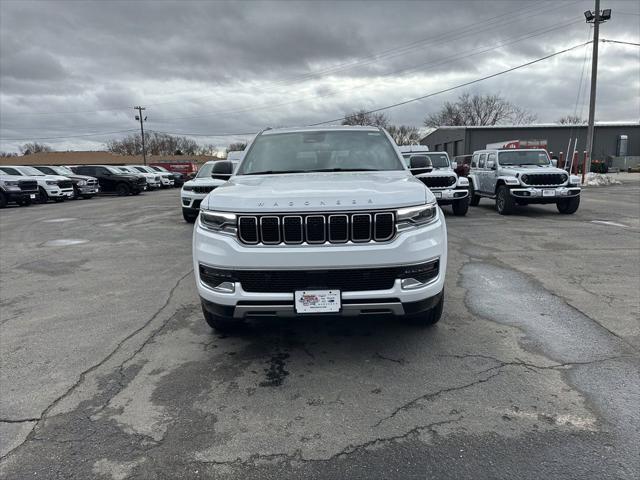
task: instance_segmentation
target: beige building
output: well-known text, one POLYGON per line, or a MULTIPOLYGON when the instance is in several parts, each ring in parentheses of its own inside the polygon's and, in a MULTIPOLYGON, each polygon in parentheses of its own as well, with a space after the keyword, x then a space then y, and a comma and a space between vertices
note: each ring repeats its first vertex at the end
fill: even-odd
MULTIPOLYGON (((71 165, 94 164, 111 164, 115 165, 138 164, 143 164, 143 160, 142 155, 132 156, 121 155, 103 151, 69 151, 65 152, 44 152, 24 156, 0 158, 0 165, 71 165)), ((217 160, 219 157, 207 155, 181 155, 153 156, 147 155, 147 163, 167 161, 172 161, 193 162, 199 165, 211 160, 217 160)))

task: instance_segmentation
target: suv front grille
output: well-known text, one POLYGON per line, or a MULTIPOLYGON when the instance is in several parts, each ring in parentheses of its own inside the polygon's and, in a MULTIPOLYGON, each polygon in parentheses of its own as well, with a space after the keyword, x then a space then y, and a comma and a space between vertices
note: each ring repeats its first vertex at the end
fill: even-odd
POLYGON ((137 184, 142 185, 146 185, 147 181, 145 177, 141 177, 137 179, 137 184))
POLYGON ((322 289, 335 289, 346 292, 358 291, 384 290, 393 288, 396 279, 412 277, 426 283, 438 276, 439 270, 439 260, 433 260, 424 264, 404 267, 391 267, 356 269, 304 270, 225 270, 199 265, 200 280, 210 287, 215 288, 223 282, 239 282, 245 292, 279 293, 292 293, 297 290, 322 289))
POLYGON ((420 177, 420 180, 429 188, 446 188, 455 185, 456 181, 456 177, 452 176, 426 176, 424 177, 420 177))
POLYGON ((395 235, 395 216, 393 212, 376 212, 370 213, 361 212, 357 213, 317 214, 300 215, 300 214, 282 215, 240 216, 238 220, 238 238, 242 243, 253 245, 260 243, 268 245, 305 243, 312 244, 353 242, 358 243, 373 241, 381 242, 389 240, 395 235))
POLYGON ((19 184, 19 188, 23 191, 37 191, 38 189, 37 181, 27 180, 23 180, 25 181, 19 181, 18 184, 19 184))
POLYGON ((563 184, 569 179, 565 174, 557 173, 545 173, 543 174, 525 174, 521 176, 521 180, 527 185, 534 186, 558 186, 563 184))
POLYGON ((60 180, 62 181, 58 181, 58 184, 59 188, 64 189, 69 189, 73 187, 73 182, 70 180, 60 180))
POLYGON ((210 192, 216 188, 215 186, 195 186, 194 185, 193 190, 196 193, 205 194, 210 192))

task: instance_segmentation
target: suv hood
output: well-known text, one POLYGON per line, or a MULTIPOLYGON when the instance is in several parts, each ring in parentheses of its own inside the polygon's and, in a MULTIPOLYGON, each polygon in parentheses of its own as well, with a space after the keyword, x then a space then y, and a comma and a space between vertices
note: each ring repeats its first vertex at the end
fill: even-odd
POLYGON ((400 171, 313 173, 269 175, 253 176, 249 175, 235 176, 208 195, 204 201, 208 209, 236 212, 337 211, 353 210, 386 209, 423 204, 427 201, 433 201, 434 197, 422 183, 405 170, 400 171))
POLYGON ((36 178, 44 179, 46 180, 63 181, 70 180, 70 178, 65 176, 57 175, 52 175, 46 174, 46 175, 35 177, 36 178))
POLYGON ((184 186, 218 186, 222 185, 227 182, 224 180, 216 179, 209 177, 198 177, 184 183, 184 186))
POLYGON ((569 174, 564 170, 556 167, 550 166, 522 165, 523 166, 500 166, 500 171, 501 175, 510 175, 515 176, 518 174, 544 173, 559 174, 569 174))

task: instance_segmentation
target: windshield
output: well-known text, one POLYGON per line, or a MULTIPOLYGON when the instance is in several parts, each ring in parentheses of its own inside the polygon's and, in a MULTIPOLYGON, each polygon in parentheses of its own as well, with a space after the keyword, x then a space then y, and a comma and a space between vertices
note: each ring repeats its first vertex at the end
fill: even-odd
POLYGON ((209 177, 211 176, 213 167, 213 163, 209 164, 206 164, 201 167, 196 176, 196 178, 200 178, 209 177))
POLYGON ((409 166, 411 158, 415 156, 426 157, 430 159, 434 168, 445 168, 450 166, 449 161, 447 155, 443 154, 435 153, 410 153, 406 154, 402 154, 406 164, 409 166))
POLYGON ((150 167, 157 171, 162 172, 169 172, 166 168, 157 166, 150 167))
POLYGON ((124 167, 116 167, 122 172, 127 173, 131 173, 128 168, 124 167))
POLYGON ((108 171, 112 173, 119 174, 126 173, 114 167, 106 167, 108 171))
POLYGON ((0 173, 2 173, 13 176, 19 176, 21 175, 20 172, 15 169, 11 168, 3 167, 4 168, 0 169, 0 173))
POLYGON ((74 174, 71 170, 66 167, 60 166, 53 166, 55 167, 51 167, 57 174, 62 175, 74 175, 74 174))
POLYGON ((26 166, 21 166, 23 167, 18 167, 18 170, 26 175, 33 176, 41 176, 45 175, 44 173, 32 167, 26 166))
POLYGON ((403 170, 402 165, 393 147, 383 132, 376 131, 310 131, 261 135, 255 140, 240 166, 238 175, 246 175, 268 173, 296 173, 320 171, 374 171, 403 170))
POLYGON ((514 166, 523 165, 542 165, 546 166, 550 165, 550 161, 546 151, 543 150, 527 151, 512 150, 514 151, 507 151, 499 152, 498 156, 499 164, 503 166, 514 165, 514 166))

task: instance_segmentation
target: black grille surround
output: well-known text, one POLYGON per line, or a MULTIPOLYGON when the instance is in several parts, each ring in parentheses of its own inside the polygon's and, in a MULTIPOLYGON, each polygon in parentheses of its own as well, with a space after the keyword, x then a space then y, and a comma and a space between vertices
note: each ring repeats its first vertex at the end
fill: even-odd
POLYGON ((18 185, 21 191, 26 192, 34 192, 38 191, 38 186, 37 181, 28 180, 18 181, 18 185))
POLYGON ((387 211, 361 212, 312 213, 304 214, 294 213, 288 214, 238 215, 238 238, 241 243, 249 245, 310 244, 332 243, 333 244, 377 242, 383 242, 391 240, 395 235, 395 213, 387 211))
POLYGON ((58 183, 59 188, 64 189, 68 189, 73 188, 73 182, 70 180, 59 180, 58 183))
POLYGON ((568 178, 567 174, 557 173, 528 173, 520 176, 522 183, 528 186, 559 186, 563 185, 567 182, 568 178))
POLYGON ((455 185, 457 181, 455 176, 424 176, 419 179, 429 188, 447 188, 455 185))
POLYGON ((239 282, 245 292, 262 293, 292 293, 297 290, 322 289, 336 289, 344 292, 386 290, 393 288, 396 280, 403 278, 415 278, 421 282, 426 283, 436 278, 439 273, 439 259, 417 265, 374 268, 352 269, 298 270, 228 270, 199 265, 199 272, 201 281, 210 288, 215 288, 223 282, 239 282))
POLYGON ((192 190, 196 193, 202 194, 206 194, 210 192, 216 188, 215 186, 194 186, 192 190))

